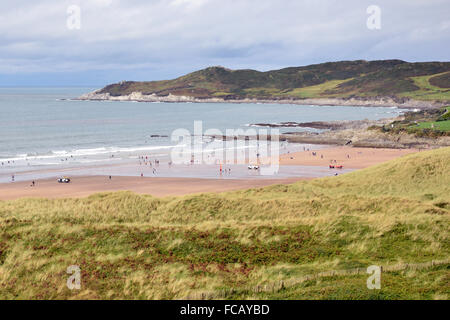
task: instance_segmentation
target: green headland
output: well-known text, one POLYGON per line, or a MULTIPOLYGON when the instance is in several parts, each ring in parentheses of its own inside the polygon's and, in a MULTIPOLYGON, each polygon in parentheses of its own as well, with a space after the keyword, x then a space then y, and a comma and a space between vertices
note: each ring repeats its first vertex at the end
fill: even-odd
POLYGON ((421 101, 444 102, 450 102, 450 62, 423 62, 411 63, 399 60, 391 60, 369 61, 360 60, 352 61, 331 62, 300 67, 292 67, 279 70, 263 72, 252 70, 232 70, 222 67, 212 67, 191 73, 173 80, 140 82, 126 81, 109 85, 97 92, 115 97, 128 95, 134 92, 162 97, 170 95, 179 96, 185 96, 201 99, 221 98, 229 101, 248 99, 272 100, 329 99, 376 99, 389 97, 395 101, 402 101, 409 99, 421 101))

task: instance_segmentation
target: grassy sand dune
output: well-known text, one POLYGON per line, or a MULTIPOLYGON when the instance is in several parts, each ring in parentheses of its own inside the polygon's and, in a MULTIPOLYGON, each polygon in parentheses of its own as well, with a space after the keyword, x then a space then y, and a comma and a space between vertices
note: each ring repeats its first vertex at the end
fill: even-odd
POLYGON ((125 192, 97 194, 85 199, 24 199, 0 202, 0 298, 39 298, 50 299, 88 298, 173 299, 186 297, 316 299, 327 298, 358 299, 448 299, 450 279, 447 263, 424 269, 407 269, 382 274, 382 290, 367 290, 366 275, 338 275, 305 281, 269 292, 251 289, 326 271, 366 268, 370 265, 390 265, 444 260, 450 258, 449 225, 450 201, 450 147, 410 155, 373 167, 341 176, 220 194, 206 194, 166 198, 157 198, 125 192), (79 265, 82 273, 82 289, 71 291, 66 287, 66 268, 71 265, 79 265))

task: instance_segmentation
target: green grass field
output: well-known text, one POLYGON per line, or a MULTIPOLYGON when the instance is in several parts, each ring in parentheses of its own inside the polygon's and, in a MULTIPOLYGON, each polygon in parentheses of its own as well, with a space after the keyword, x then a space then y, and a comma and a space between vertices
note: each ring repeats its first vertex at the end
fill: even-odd
POLYGON ((435 100, 446 101, 450 100, 450 89, 446 88, 442 88, 435 86, 430 83, 430 78, 436 77, 449 73, 448 72, 440 73, 440 74, 415 77, 410 78, 415 82, 413 83, 421 89, 417 90, 400 94, 400 96, 407 97, 418 100, 435 100))
MULTIPOLYGON (((338 85, 352 79, 347 80, 334 80, 328 81, 318 85, 303 87, 304 88, 288 89, 283 90, 275 88, 266 88, 262 87, 246 89, 242 91, 247 95, 253 97, 269 97, 281 99, 284 98, 306 98, 329 97, 334 97, 334 95, 326 93, 329 90, 336 89, 338 85)), ((232 93, 227 93, 226 92, 214 94, 217 96, 222 96, 227 95, 232 93)))
POLYGON ((413 130, 422 129, 428 129, 432 131, 439 131, 447 133, 447 135, 450 130, 450 107, 446 107, 441 110, 441 114, 437 118, 435 115, 434 119, 427 119, 430 120, 437 120, 435 121, 419 121, 415 124, 410 126, 413 130))
POLYGON ((450 120, 446 120, 448 121, 441 121, 429 122, 425 122, 419 123, 417 127, 423 129, 430 129, 444 131, 450 131, 450 120))
POLYGON ((446 107, 437 109, 424 110, 416 112, 406 112, 403 117, 403 119, 397 120, 382 126, 375 126, 371 129, 381 130, 382 132, 396 134, 406 133, 420 137, 427 137, 435 139, 435 138, 449 136, 450 134, 450 107, 446 107))
POLYGON ((83 199, 24 199, 0 202, 0 299, 156 299, 205 298, 236 299, 447 299, 450 287, 450 265, 446 263, 423 269, 408 269, 383 273, 381 290, 368 290, 366 284, 367 274, 334 275, 302 281, 295 280, 322 272, 360 268, 364 271, 370 264, 387 266, 409 263, 422 263, 450 258, 449 224, 450 202, 450 147, 411 155, 374 167, 344 175, 264 188, 218 194, 203 194, 180 197, 158 198, 126 192, 97 194, 83 199), (81 267, 81 290, 69 290, 66 286, 68 275, 66 270, 71 264, 81 267))
POLYGON ((339 95, 328 93, 329 90, 333 90, 337 88, 341 84, 346 82, 352 80, 351 78, 344 80, 332 80, 318 85, 310 86, 302 88, 298 88, 284 93, 284 95, 290 96, 298 98, 309 98, 328 97, 332 98, 333 97, 339 97, 339 95))

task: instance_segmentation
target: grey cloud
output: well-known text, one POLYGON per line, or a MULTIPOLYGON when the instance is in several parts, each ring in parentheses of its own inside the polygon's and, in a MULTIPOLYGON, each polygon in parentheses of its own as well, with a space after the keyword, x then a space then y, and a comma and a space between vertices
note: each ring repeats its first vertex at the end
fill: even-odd
POLYGON ((149 77, 165 77, 160 73, 154 73, 153 70, 171 75, 214 64, 236 67, 264 69, 346 59, 366 59, 399 58, 407 60, 448 60, 450 37, 449 0, 417 0, 379 1, 351 0, 347 1, 327 0, 157 0, 153 1, 137 0, 72 0, 68 1, 44 0, 38 3, 20 0, 4 4, 0 13, 0 73, 7 74, 34 72, 86 72, 87 77, 92 70, 114 71, 123 70, 144 69, 149 69, 149 77), (375 31, 366 29, 366 8, 372 4, 378 4, 382 11, 382 29, 375 31), (81 30, 68 30, 66 26, 67 7, 73 4, 81 7, 81 30))

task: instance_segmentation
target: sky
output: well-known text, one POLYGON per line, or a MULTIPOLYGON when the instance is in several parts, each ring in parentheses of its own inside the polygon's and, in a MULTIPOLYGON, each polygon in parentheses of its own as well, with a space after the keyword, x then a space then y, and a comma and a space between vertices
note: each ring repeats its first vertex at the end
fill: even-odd
POLYGON ((234 69, 254 69, 263 71, 333 61, 362 59, 366 60, 399 59, 410 61, 450 61, 450 0, 178 0, 43 0, 39 1, 19 0, 0 0, 0 86, 75 86, 98 87, 124 80, 156 80, 171 79, 202 68, 219 65, 234 69))

